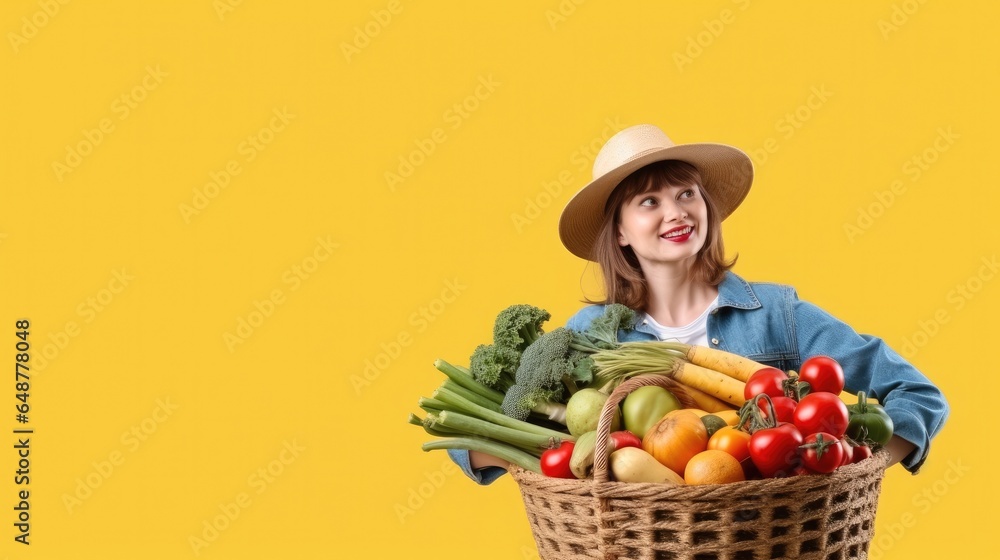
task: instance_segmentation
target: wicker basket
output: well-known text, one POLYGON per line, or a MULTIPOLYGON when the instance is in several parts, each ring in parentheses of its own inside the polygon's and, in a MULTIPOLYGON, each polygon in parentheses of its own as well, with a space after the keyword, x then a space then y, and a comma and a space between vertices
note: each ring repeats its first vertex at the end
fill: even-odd
POLYGON ((543 560, 582 558, 618 559, 749 560, 780 558, 851 559, 867 558, 882 479, 889 457, 881 450, 871 459, 841 468, 829 475, 809 475, 726 484, 693 486, 610 481, 606 448, 612 411, 627 394, 642 385, 669 385, 658 376, 633 378, 619 386, 607 401, 599 422, 593 481, 549 478, 515 467, 510 471, 519 485, 538 550, 543 560))

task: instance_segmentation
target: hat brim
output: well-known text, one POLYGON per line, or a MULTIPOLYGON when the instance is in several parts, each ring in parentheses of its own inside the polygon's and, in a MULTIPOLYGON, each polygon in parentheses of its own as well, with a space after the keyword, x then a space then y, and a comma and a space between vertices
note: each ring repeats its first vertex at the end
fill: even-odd
POLYGON ((709 143, 698 143, 671 146, 641 154, 592 181, 577 193, 567 204, 559 219, 559 232, 561 241, 573 254, 586 260, 594 260, 594 246, 604 219, 604 211, 607 200, 615 188, 632 173, 645 166, 659 161, 678 160, 694 165, 701 174, 704 188, 713 201, 720 215, 720 221, 729 216, 742 202, 748 193, 753 181, 754 172, 752 160, 741 150, 728 145, 709 143))

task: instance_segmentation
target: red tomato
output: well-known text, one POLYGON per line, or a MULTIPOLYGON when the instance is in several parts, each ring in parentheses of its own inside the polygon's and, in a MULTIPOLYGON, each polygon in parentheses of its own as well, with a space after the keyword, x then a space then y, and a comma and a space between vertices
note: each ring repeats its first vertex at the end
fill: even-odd
POLYGON ((570 468, 570 460, 572 456, 574 447, 574 443, 570 441, 563 441, 559 447, 554 449, 549 449, 543 452, 540 459, 541 469, 544 475, 549 477, 575 479, 577 478, 570 468))
POLYGON ((847 407, 836 394, 821 392, 807 394, 797 405, 794 412, 794 423, 805 436, 821 432, 829 433, 836 439, 843 437, 848 425, 849 417, 847 407))
POLYGON ((745 385, 744 394, 744 398, 748 400, 762 393, 767 394, 772 397, 784 396, 784 392, 783 383, 789 378, 784 371, 771 367, 756 371, 752 374, 745 385))
POLYGON ((852 463, 857 463, 869 458, 873 455, 870 449, 867 445, 860 445, 853 448, 853 454, 852 463))
POLYGON ((800 381, 810 383, 811 392, 825 392, 839 395, 844 390, 845 382, 844 372, 838 362, 827 356, 815 356, 809 358, 802 364, 798 375, 800 381))
POLYGON ((843 461, 841 462, 841 466, 847 465, 853 463, 854 448, 846 438, 840 440, 841 445, 843 449, 843 461))
POLYGON ((811 471, 823 474, 832 472, 841 465, 844 457, 843 447, 838 439, 827 433, 820 432, 805 437, 804 443, 800 448, 803 465, 811 471))
MULTIPOLYGON (((789 397, 781 396, 772 396, 771 401, 775 410, 778 422, 781 423, 785 422, 792 423, 794 414, 797 404, 795 400, 789 397)), ((764 417, 768 419, 768 408, 764 399, 756 402, 762 412, 764 417)))
POLYGON ((756 431, 751 437, 749 445, 750 456, 754 464, 765 478, 781 476, 788 476, 799 463, 798 447, 803 444, 803 437, 794 424, 784 423, 772 428, 767 428, 756 431))
POLYGON ((610 439, 615 450, 625 447, 635 447, 640 448, 642 447, 642 443, 641 439, 631 432, 626 430, 621 430, 610 433, 610 439))

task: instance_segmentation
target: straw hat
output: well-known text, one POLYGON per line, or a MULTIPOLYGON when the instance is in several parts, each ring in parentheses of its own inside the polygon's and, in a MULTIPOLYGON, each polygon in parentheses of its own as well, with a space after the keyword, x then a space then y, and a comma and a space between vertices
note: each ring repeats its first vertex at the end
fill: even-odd
POLYGON ((715 143, 675 144, 657 126, 642 124, 623 129, 608 140, 596 157, 593 168, 593 180, 576 194, 566 205, 559 220, 559 234, 564 245, 575 255, 587 260, 594 260, 592 251, 604 219, 605 205, 615 187, 633 172, 651 163, 667 160, 680 160, 695 166, 702 176, 703 186, 719 211, 721 220, 731 214, 745 198, 753 181, 753 165, 749 156, 737 148, 715 143))

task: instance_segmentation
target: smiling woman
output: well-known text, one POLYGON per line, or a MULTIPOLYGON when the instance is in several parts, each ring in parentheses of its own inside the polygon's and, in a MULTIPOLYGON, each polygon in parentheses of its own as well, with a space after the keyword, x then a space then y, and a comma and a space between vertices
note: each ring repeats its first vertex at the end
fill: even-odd
MULTIPOLYGON (((877 337, 861 334, 820 308, 799 299, 793 287, 778 284, 748 282, 731 271, 736 259, 726 260, 720 223, 742 203, 754 180, 752 160, 739 149, 719 144, 674 144, 657 126, 640 124, 621 131, 607 141, 595 160, 593 180, 569 201, 559 221, 561 241, 573 254, 599 264, 605 284, 605 298, 581 309, 566 324, 571 331, 584 332, 609 304, 622 304, 638 311, 634 329, 619 332, 619 341, 670 340, 728 351, 780 370, 798 370, 810 356, 829 356, 844 366, 846 391, 863 392, 880 400, 895 426, 895 434, 887 446, 893 463, 901 461, 906 469, 916 473, 927 457, 931 439, 941 430, 950 410, 944 396, 930 380, 877 337)), ((482 454, 451 453, 472 479, 486 485, 503 473, 504 462, 482 454)))

